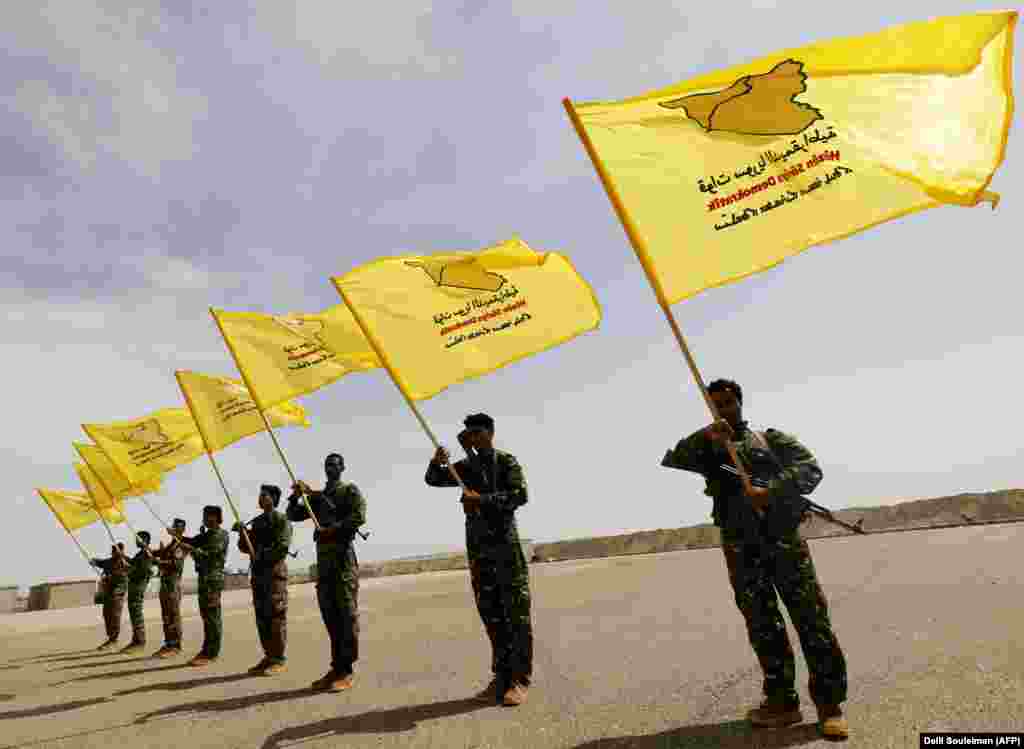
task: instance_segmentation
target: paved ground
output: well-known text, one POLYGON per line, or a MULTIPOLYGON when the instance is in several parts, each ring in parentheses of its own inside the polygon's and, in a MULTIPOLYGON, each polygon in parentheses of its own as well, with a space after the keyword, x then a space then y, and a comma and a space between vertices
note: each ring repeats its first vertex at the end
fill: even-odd
MULTIPOLYGON (((260 655, 247 591, 226 593, 224 658, 203 671, 164 661, 89 652, 102 640, 99 607, 0 616, 0 747, 256 747, 510 747, 588 749, 683 747, 827 747, 811 722, 786 730, 753 732, 742 723, 743 712, 759 698, 760 676, 728 587, 720 550, 707 550, 540 565, 532 567, 536 647, 535 686, 526 705, 518 709, 474 705, 465 699, 486 682, 489 657, 464 571, 362 581, 362 651, 355 690, 340 695, 312 694, 307 685, 325 671, 328 650, 311 584, 291 588, 288 672, 273 678, 248 677, 244 672, 260 655)), ((850 747, 915 747, 923 730, 1024 730, 1024 603, 1023 526, 1007 525, 811 541, 811 545, 850 667, 850 747)), ((185 637, 193 649, 202 636, 194 598, 186 598, 185 637)), ((158 606, 147 604, 151 651, 160 646, 158 606)), ((800 660, 801 693, 807 705, 806 672, 800 660)))

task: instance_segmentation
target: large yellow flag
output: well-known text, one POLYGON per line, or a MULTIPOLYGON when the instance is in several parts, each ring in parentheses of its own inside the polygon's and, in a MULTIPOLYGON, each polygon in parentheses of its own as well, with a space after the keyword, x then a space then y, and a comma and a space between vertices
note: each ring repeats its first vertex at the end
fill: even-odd
POLYGON ((111 495, 119 499, 126 497, 137 497, 156 492, 160 490, 161 482, 159 477, 148 479, 138 486, 132 485, 117 468, 100 448, 95 445, 75 442, 73 446, 102 487, 111 495))
POLYGON ((83 424, 83 429, 131 484, 141 484, 194 459, 203 454, 204 447, 195 422, 187 408, 169 408, 159 410, 141 418, 104 424, 83 424))
POLYGON ((380 367, 380 363, 346 306, 341 304, 319 313, 299 313, 279 315, 211 310, 229 350, 260 409, 264 411, 284 401, 316 390, 350 373, 380 367))
POLYGON ((332 280, 367 334, 382 353, 399 387, 412 400, 428 399, 452 384, 493 371, 516 360, 556 346, 598 326, 602 312, 593 291, 564 256, 554 253, 537 253, 517 238, 479 251, 379 259, 332 280))
MULTIPOLYGON (((37 488, 37 492, 65 528, 69 531, 77 530, 100 521, 99 516, 89 496, 83 492, 37 488)), ((104 510, 104 517, 108 523, 116 524, 124 522, 124 516, 117 507, 104 510)))
POLYGON ((813 44, 772 54, 748 64, 713 73, 623 101, 577 105, 577 127, 607 187, 660 300, 668 304, 768 268, 809 247, 854 233, 899 216, 944 204, 974 205, 999 198, 985 190, 1003 158, 1013 106, 1011 84, 1013 31, 1018 13, 1002 12, 943 18, 896 27, 876 34, 813 44))
MULTIPOLYGON (((200 431, 211 451, 221 449, 244 437, 263 431, 266 427, 257 406, 243 382, 229 378, 205 375, 188 371, 177 371, 175 375, 200 431)), ((293 402, 285 401, 268 410, 266 414, 271 426, 301 426, 306 427, 310 425, 303 407, 293 402)))

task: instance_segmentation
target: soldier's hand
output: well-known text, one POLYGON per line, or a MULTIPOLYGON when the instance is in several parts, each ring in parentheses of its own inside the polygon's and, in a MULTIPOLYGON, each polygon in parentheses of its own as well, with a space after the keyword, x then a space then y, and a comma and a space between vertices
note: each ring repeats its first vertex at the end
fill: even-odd
POLYGON ((307 494, 311 491, 309 486, 305 482, 301 480, 297 480, 292 488, 294 492, 301 494, 307 494))
POLYGON ((752 485, 747 489, 745 489, 745 493, 750 500, 751 504, 755 511, 762 512, 766 511, 769 505, 769 489, 752 485))
POLYGON ((433 462, 443 465, 449 464, 450 460, 450 456, 446 448, 442 446, 437 448, 433 457, 433 462))
POLYGON ((705 433, 711 441, 719 444, 723 444, 733 436, 734 432, 730 424, 724 419, 719 419, 705 427, 705 433))

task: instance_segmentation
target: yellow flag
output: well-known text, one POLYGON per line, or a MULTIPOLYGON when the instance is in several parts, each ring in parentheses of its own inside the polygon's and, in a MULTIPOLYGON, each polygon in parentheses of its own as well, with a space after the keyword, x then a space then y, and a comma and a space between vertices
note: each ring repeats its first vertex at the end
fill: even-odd
POLYGON ((274 315, 244 312, 211 311, 241 374, 260 409, 264 410, 290 399, 316 390, 350 373, 380 367, 380 363, 347 308, 342 304, 318 313, 297 313, 286 315, 274 315))
POLYGON ((198 457, 204 453, 203 443, 194 420, 187 408, 169 408, 159 410, 141 418, 104 424, 83 424, 83 429, 130 483, 139 485, 198 457))
POLYGON ((75 442, 74 447, 96 479, 106 492, 119 499, 127 497, 137 497, 156 492, 160 490, 161 482, 159 477, 148 479, 138 486, 132 485, 116 467, 102 450, 95 445, 75 442))
POLYGON ((74 463, 75 469, 84 488, 93 508, 100 513, 108 523, 116 523, 125 522, 122 500, 118 497, 112 496, 97 476, 88 465, 80 463, 74 463))
POLYGON ((379 259, 332 280, 368 336, 386 360, 399 387, 412 400, 428 399, 455 383, 493 371, 516 360, 556 346, 598 326, 602 312, 593 291, 564 256, 554 253, 537 253, 517 238, 479 251, 379 259))
MULTIPOLYGON (((266 430, 265 424, 257 406, 243 382, 231 378, 212 376, 186 371, 177 371, 175 374, 193 416, 210 450, 219 450, 242 438, 266 430)), ((275 427, 286 426, 310 426, 303 407, 293 402, 286 401, 278 404, 266 412, 268 421, 275 427)))
MULTIPOLYGON (((77 530, 100 521, 99 516, 89 496, 83 492, 37 488, 37 492, 65 528, 69 531, 77 530)), ((104 517, 108 523, 116 524, 124 522, 124 516, 116 507, 104 511, 104 517)))
POLYGON ((1017 12, 1001 12, 943 18, 896 27, 873 35, 823 42, 772 54, 748 64, 713 73, 623 101, 577 105, 577 127, 623 221, 660 300, 669 304, 768 268, 809 247, 840 238, 906 214, 944 204, 974 205, 999 198, 986 189, 1004 154, 1012 110, 1012 44, 1017 12))

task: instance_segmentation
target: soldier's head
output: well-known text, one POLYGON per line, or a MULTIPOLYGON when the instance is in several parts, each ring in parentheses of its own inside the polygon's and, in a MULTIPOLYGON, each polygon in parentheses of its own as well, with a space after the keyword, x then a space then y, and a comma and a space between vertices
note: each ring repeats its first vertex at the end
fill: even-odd
POLYGON ((329 482, 335 482, 339 480, 342 472, 346 469, 344 459, 339 453, 331 453, 326 457, 324 466, 326 476, 329 482))
POLYGON ((463 433, 466 444, 478 450, 489 450, 493 448, 494 422, 492 416, 482 413, 468 415, 464 420, 465 429, 463 433))
POLYGON ((117 550, 123 553, 125 550, 125 544, 122 542, 118 542, 116 545, 117 550))
POLYGON ((209 528, 219 528, 223 521, 222 507, 211 505, 209 506, 205 506, 203 510, 203 524, 209 528))
POLYGON ((280 501, 281 494, 281 490, 278 486, 272 485, 261 485, 259 497, 259 506, 263 511, 267 512, 277 507, 280 501))
POLYGON ((743 398, 741 386, 733 381, 725 379, 716 379, 708 385, 707 390, 721 417, 734 426, 738 425, 742 420, 742 404, 743 398))
POLYGON ((145 531, 141 531, 136 534, 137 535, 136 539, 137 545, 140 549, 146 547, 148 547, 151 541, 151 536, 149 532, 145 531))
POLYGON ((186 529, 187 525, 185 520, 180 518, 175 518, 172 523, 172 529, 177 535, 182 535, 186 529))

